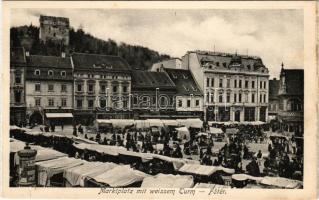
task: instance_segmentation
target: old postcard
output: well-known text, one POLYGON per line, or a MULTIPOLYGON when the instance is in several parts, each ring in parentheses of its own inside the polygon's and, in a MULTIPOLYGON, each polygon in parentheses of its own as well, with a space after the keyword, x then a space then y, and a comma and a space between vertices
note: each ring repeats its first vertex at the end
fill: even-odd
POLYGON ((316 2, 226 2, 169 2, 111 2, 91 1, 47 2, 3 2, 2 111, 2 176, 3 196, 10 198, 94 198, 131 199, 316 199, 317 162, 316 157, 317 109, 316 2))

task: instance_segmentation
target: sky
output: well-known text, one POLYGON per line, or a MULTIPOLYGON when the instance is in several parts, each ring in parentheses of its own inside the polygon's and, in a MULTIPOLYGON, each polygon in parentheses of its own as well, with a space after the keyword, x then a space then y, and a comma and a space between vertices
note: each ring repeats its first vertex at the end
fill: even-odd
POLYGON ((261 57, 265 66, 269 68, 271 78, 279 76, 282 61, 285 68, 303 68, 303 52, 304 48, 303 33, 303 10, 237 10, 222 9, 192 10, 156 9, 119 9, 115 10, 107 9, 13 9, 11 15, 11 26, 30 25, 31 23, 39 27, 39 15, 45 15, 67 17, 70 19, 70 25, 77 30, 80 26, 85 31, 100 39, 112 39, 119 43, 123 42, 128 44, 144 46, 157 51, 160 53, 167 54, 173 57, 182 57, 188 50, 206 50, 213 51, 215 45, 215 51, 232 53, 247 54, 261 57))

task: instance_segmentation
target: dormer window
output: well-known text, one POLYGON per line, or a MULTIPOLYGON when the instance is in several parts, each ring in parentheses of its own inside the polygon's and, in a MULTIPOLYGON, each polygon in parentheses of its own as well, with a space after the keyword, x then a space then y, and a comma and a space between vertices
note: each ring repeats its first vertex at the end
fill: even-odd
POLYGON ((177 77, 175 73, 172 73, 173 78, 176 79, 177 79, 177 77))
POLYGON ((61 71, 61 75, 62 77, 66 77, 66 71, 61 71))
POLYGON ((250 70, 251 70, 251 66, 249 65, 247 65, 247 69, 250 70))
POLYGON ((36 75, 40 75, 40 70, 38 69, 34 71, 35 76, 36 75))
POLYGON ((226 67, 226 63, 224 61, 223 66, 224 67, 226 67))
POLYGON ((183 85, 184 89, 187 91, 189 91, 189 88, 185 87, 185 85, 183 85))
POLYGON ((216 62, 216 66, 219 66, 219 62, 216 62))
POLYGON ((188 79, 188 76, 185 74, 183 74, 183 78, 186 79, 188 79))
POLYGON ((52 70, 49 70, 48 73, 49 76, 53 76, 53 74, 54 74, 52 70))

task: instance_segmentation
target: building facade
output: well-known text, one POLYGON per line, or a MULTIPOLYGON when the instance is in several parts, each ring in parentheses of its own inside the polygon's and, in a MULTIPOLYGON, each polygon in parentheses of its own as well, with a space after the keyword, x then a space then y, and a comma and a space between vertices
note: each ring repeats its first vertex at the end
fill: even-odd
POLYGON ((195 81, 190 71, 182 69, 172 69, 166 68, 162 71, 164 71, 168 74, 170 78, 174 83, 176 87, 175 104, 176 113, 179 118, 199 118, 203 119, 204 115, 203 110, 203 96, 202 92, 195 81))
POLYGON ((304 123, 304 119, 303 115, 304 111, 304 71, 300 69, 284 69, 282 64, 280 76, 279 93, 278 91, 279 103, 278 119, 281 125, 281 129, 284 131, 293 132, 298 136, 303 134, 304 123))
POLYGON ((63 44, 64 46, 68 46, 69 44, 69 19, 67 18, 61 17, 45 16, 41 15, 39 19, 40 24, 39 39, 45 43, 49 41, 51 41, 55 43, 63 44))
POLYGON ((132 73, 132 110, 134 114, 134 119, 159 118, 174 118, 176 113, 175 112, 175 100, 176 88, 174 83, 169 77, 166 72, 161 72, 141 71, 133 70, 132 73))
POLYGON ((22 48, 11 48, 10 51, 10 124, 14 124, 19 125, 26 122, 26 114, 25 91, 25 70, 26 64, 25 53, 24 48, 20 47, 22 48))
POLYGON ((74 69, 74 114, 77 121, 84 124, 88 124, 92 122, 97 118, 101 119, 120 118, 130 118, 131 112, 130 113, 131 73, 131 69, 125 60, 117 56, 77 53, 73 53, 71 57, 74 69))
POLYGON ((278 95, 279 89, 279 85, 280 81, 275 78, 276 79, 270 80, 269 81, 269 98, 268 115, 268 121, 275 120, 277 119, 277 117, 279 109, 279 99, 278 95))
POLYGON ((68 124, 72 123, 73 101, 73 75, 70 57, 60 57, 36 55, 27 55, 26 57, 27 63, 25 81, 25 91, 27 111, 27 117, 31 124, 53 123, 56 124, 66 123, 68 124), (54 113, 52 118, 50 113, 54 113))
POLYGON ((267 121, 268 111, 268 81, 269 77, 268 70, 263 64, 261 58, 257 57, 234 54, 202 51, 192 51, 187 53, 182 58, 182 68, 186 68, 190 70, 204 95, 205 117, 207 121, 236 121, 240 122, 245 121, 267 121))

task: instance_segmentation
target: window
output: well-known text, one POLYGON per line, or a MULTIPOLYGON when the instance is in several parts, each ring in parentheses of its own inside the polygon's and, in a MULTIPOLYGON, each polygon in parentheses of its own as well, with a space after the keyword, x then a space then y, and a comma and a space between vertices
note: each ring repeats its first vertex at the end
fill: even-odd
POLYGON ((260 87, 258 88, 262 89, 262 81, 260 81, 260 87))
POLYGON ((93 84, 89 84, 88 86, 88 90, 89 92, 93 92, 94 90, 94 85, 93 84))
POLYGON ((156 104, 156 96, 153 96, 152 99, 152 104, 156 104))
POLYGON ((106 87, 105 85, 101 85, 100 87, 100 91, 101 93, 105 93, 106 87))
POLYGON ((210 78, 207 78, 207 87, 209 87, 210 83, 210 78))
POLYGON ((35 70, 34 74, 38 76, 40 75, 40 70, 36 69, 38 70, 35 70))
POLYGON ((21 74, 16 74, 15 77, 15 83, 17 84, 21 84, 21 74))
POLYGON ((82 100, 77 100, 77 105, 76 103, 77 107, 78 108, 82 108, 82 100))
POLYGON ((247 93, 243 96, 245 96, 245 102, 249 103, 248 102, 248 93, 247 93))
POLYGON ((15 91, 14 93, 15 101, 16 103, 20 103, 21 101, 21 91, 15 91))
POLYGON ((129 90, 127 89, 128 87, 127 86, 123 86, 123 92, 125 93, 129 90))
POLYGON ((67 86, 64 84, 62 84, 61 87, 61 92, 67 92, 67 86))
POLYGON ((266 81, 264 81, 264 89, 266 89, 266 81))
POLYGON ((35 106, 41 106, 41 98, 35 98, 35 106))
POLYGON ((219 87, 223 87, 223 79, 220 79, 219 82, 219 87))
POLYGON ((255 88, 255 81, 253 81, 251 82, 252 86, 250 87, 255 88))
POLYGON ((228 104, 230 101, 230 93, 227 93, 226 100, 228 104))
POLYGON ((234 87, 237 88, 237 80, 235 78, 234 83, 234 87))
POLYGON ((223 101, 223 94, 221 92, 219 95, 219 103, 222 103, 223 101))
POLYGON ((216 62, 216 66, 219 66, 219 62, 216 62))
POLYGON ((210 102, 209 101, 210 97, 209 99, 210 93, 208 92, 207 91, 206 102, 210 102))
POLYGON ((226 67, 226 63, 224 61, 223 63, 223 67, 226 67))
POLYGON ((54 105, 54 99, 53 98, 49 98, 48 101, 48 106, 53 107, 54 105))
POLYGON ((245 88, 248 88, 249 82, 247 79, 245 82, 245 88))
POLYGON ((118 90, 118 87, 117 86, 113 86, 112 90, 115 94, 118 90))
POLYGON ((197 98, 197 100, 195 102, 196 107, 198 107, 200 102, 197 98))
POLYGON ((49 70, 48 73, 49 76, 53 76, 53 74, 54 74, 52 70, 49 70))
POLYGON ((255 103, 255 94, 253 92, 251 95, 251 102, 254 103, 255 103))
POLYGON ((230 88, 230 79, 227 79, 227 88, 230 88))
POLYGON ((135 95, 133 98, 133 104, 137 104, 138 103, 138 99, 135 95))
POLYGON ((179 100, 178 101, 178 107, 182 107, 182 103, 183 104, 181 99, 179 100))
POLYGON ((214 78, 211 78, 211 87, 214 87, 214 78))
POLYGON ((79 84, 77 86, 77 91, 80 92, 82 91, 82 86, 83 85, 79 84))
POLYGON ((237 94, 234 94, 234 102, 237 102, 237 94))
POLYGON ((187 107, 191 107, 191 102, 188 98, 187 103, 187 107))
POLYGON ((266 94, 264 94, 263 98, 263 102, 266 103, 266 94))
POLYGON ((123 107, 124 109, 128 108, 128 101, 127 100, 123 100, 123 107))
POLYGON ((48 86, 48 90, 49 92, 53 92, 54 90, 54 85, 53 84, 49 84, 48 86))
POLYGON ((61 75, 62 77, 66 77, 66 72, 65 71, 61 71, 61 75))
POLYGON ((61 98, 61 105, 62 107, 66 107, 67 105, 67 99, 65 98, 61 98))
POLYGON ((242 80, 239 80, 239 88, 242 88, 242 80))
POLYGON ((90 99, 88 101, 88 107, 89 109, 93 108, 94 104, 94 100, 90 99))
MULTIPOLYGON (((100 108, 105 108, 106 106, 106 99, 100 99, 100 106, 99 104, 100 108)), ((92 105, 92 107, 93 107, 93 106, 92 105)))
POLYGON ((210 95, 210 102, 214 102, 214 94, 212 92, 210 95))
POLYGON ((242 95, 243 94, 239 93, 238 100, 238 102, 242 102, 242 95))
POLYGON ((41 91, 41 87, 40 83, 36 83, 35 86, 35 91, 40 92, 41 91))
POLYGON ((261 104, 262 102, 262 94, 260 94, 260 100, 259 100, 261 104))

